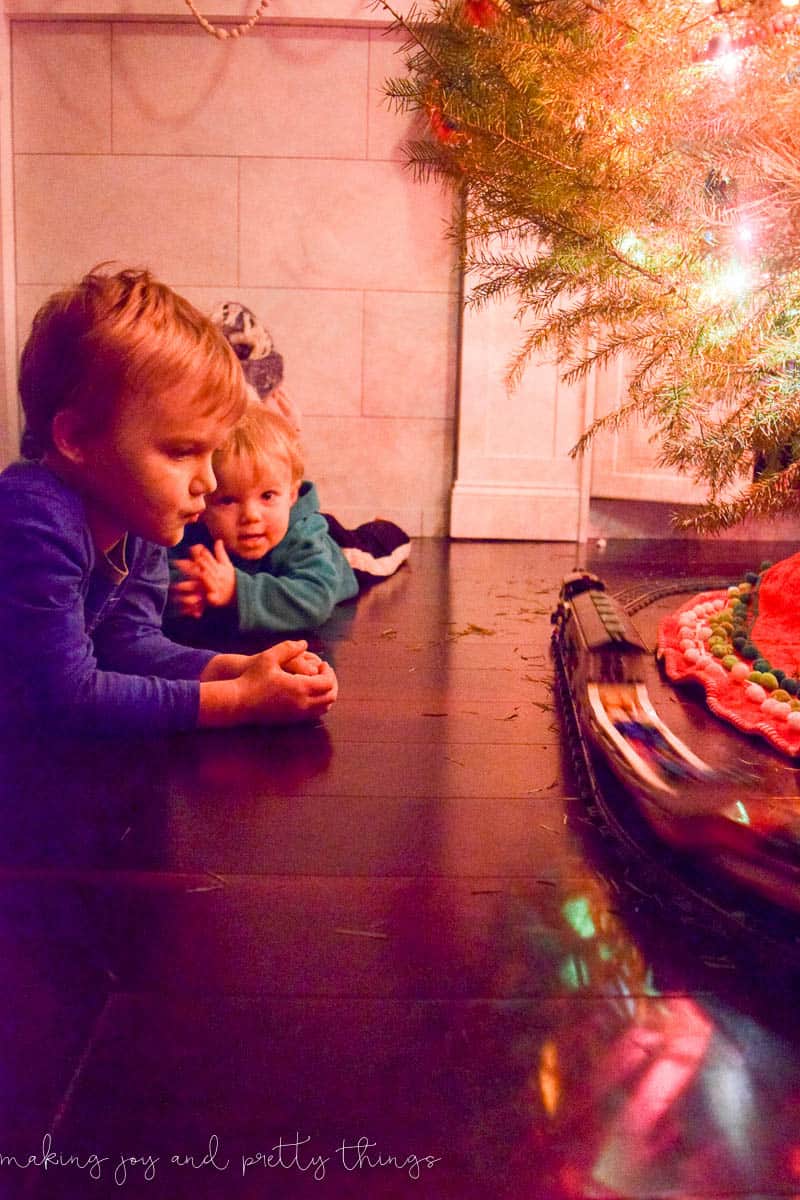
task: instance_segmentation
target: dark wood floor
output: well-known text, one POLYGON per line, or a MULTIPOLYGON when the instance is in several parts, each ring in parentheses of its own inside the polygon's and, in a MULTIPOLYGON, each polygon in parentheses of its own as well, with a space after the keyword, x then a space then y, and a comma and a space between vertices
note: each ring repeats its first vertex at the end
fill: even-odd
MULTIPOLYGON (((800 1045, 794 1035, 794 996, 769 960, 688 931, 686 914, 614 875, 584 817, 553 697, 549 618, 561 578, 577 563, 574 545, 416 542, 409 568, 337 613, 318 642, 340 674, 341 700, 320 728, 204 734, 147 743, 5 746, 0 821, 0 1055, 0 1157, 0 1193, 0 1198, 121 1196, 197 1200, 279 1197, 470 1200, 590 1197, 770 1198, 800 1195, 800 1045)), ((737 574, 795 547, 622 543, 583 557, 616 590, 665 580, 737 574)))

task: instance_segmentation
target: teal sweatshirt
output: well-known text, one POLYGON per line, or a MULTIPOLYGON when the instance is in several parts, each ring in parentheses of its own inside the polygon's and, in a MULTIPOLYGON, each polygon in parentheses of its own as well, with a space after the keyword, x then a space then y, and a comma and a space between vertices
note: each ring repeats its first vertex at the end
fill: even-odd
MULTIPOLYGON (((259 560, 245 560, 234 554, 229 555, 236 571, 236 598, 230 610, 236 609, 239 632, 269 631, 282 632, 308 629, 319 626, 328 619, 337 603, 357 596, 359 588, 355 575, 339 547, 330 536, 326 519, 320 512, 316 488, 312 483, 305 481, 291 510, 289 527, 283 540, 259 560)), ((213 550, 213 542, 202 520, 187 527, 182 542, 169 552, 171 560, 188 557, 189 548, 198 542, 213 550)), ((213 621, 225 610, 208 609, 198 623, 200 629, 206 619, 213 621)), ((172 562, 172 578, 179 577, 172 562)))

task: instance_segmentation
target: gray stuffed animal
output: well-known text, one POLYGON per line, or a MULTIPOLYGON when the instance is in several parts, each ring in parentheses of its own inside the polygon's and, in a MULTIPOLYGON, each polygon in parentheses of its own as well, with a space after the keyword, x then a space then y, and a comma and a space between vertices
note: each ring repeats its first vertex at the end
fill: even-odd
POLYGON ((247 381, 261 400, 265 400, 273 390, 279 387, 283 379, 283 357, 275 350, 271 335, 249 308, 237 302, 227 301, 218 305, 211 314, 211 320, 222 332, 234 350, 241 363, 247 381))

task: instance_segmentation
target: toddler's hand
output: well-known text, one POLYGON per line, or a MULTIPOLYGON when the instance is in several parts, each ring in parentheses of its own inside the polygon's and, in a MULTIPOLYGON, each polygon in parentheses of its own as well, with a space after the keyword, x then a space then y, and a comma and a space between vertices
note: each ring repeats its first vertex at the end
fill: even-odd
MULTIPOLYGON (((206 607, 206 601, 205 592, 200 582, 191 578, 169 584, 169 606, 172 613, 182 617, 200 618, 206 607)), ((182 562, 177 562, 178 567, 182 567, 182 562)))
POLYGON ((200 586, 206 604, 216 607, 225 607, 233 602, 236 592, 236 580, 235 571, 222 541, 216 540, 213 555, 205 546, 198 544, 190 548, 191 559, 177 561, 176 565, 187 578, 200 586))
POLYGON ((278 413, 287 420, 298 433, 300 432, 300 422, 298 412, 294 405, 280 386, 274 388, 263 398, 262 403, 265 407, 278 413))

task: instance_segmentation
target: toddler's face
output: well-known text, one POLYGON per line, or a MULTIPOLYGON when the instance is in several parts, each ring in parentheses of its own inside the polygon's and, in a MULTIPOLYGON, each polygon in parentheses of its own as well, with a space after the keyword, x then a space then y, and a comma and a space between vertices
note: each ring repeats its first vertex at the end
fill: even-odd
POLYGON ((196 400, 182 386, 156 395, 123 400, 109 428, 82 438, 82 460, 77 468, 79 486, 84 494, 94 526, 102 530, 104 542, 111 542, 127 530, 164 546, 178 544, 186 524, 196 520, 205 508, 205 496, 215 488, 216 481, 211 464, 212 453, 224 440, 233 424, 227 414, 198 412, 196 400))
POLYGON ((260 467, 252 472, 242 471, 239 463, 225 463, 218 466, 218 488, 209 498, 204 520, 212 538, 222 540, 227 550, 246 560, 258 560, 285 538, 289 525, 290 511, 298 496, 299 482, 293 482, 289 463, 278 457, 266 468, 260 467))

